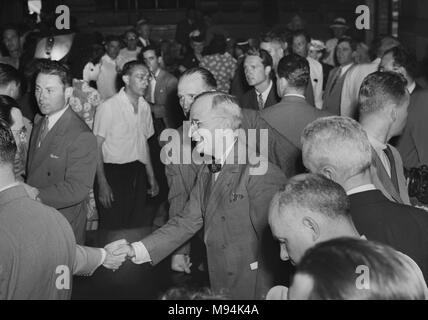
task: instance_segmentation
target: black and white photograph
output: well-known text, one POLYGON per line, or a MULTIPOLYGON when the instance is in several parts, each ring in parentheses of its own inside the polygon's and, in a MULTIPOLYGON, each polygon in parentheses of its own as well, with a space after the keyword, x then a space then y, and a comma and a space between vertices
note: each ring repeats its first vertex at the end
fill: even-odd
POLYGON ((201 319, 222 316, 261 318, 293 302, 270 305, 272 300, 428 300, 428 255, 428 0, 0 0, 0 300, 149 300, 144 309, 170 319, 182 316, 201 319))

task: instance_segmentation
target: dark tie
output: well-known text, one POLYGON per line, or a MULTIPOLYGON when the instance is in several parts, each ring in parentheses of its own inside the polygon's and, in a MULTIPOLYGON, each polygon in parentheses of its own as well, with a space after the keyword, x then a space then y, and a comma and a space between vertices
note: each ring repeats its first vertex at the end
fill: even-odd
POLYGON ((264 103, 262 93, 260 93, 257 95, 258 105, 260 110, 263 110, 264 106, 264 103))
POLYGON ((330 92, 328 93, 331 93, 332 92, 340 77, 342 71, 342 67, 340 67, 336 73, 333 79, 332 84, 330 88, 330 92))
POLYGON ((215 158, 213 156, 213 163, 207 165, 210 172, 214 174, 221 171, 222 167, 222 165, 217 163, 216 162, 215 158))
POLYGON ((209 169, 212 174, 213 172, 213 174, 221 171, 222 167, 222 165, 220 164, 214 163, 212 164, 208 164, 208 169, 209 169))
POLYGON ((49 121, 47 116, 46 116, 43 121, 39 136, 37 144, 37 147, 40 147, 42 143, 49 131, 49 121))
POLYGON ((386 149, 383 150, 387 157, 389 161, 391 170, 391 179, 393 184, 396 189, 397 192, 399 192, 399 188, 397 174, 394 157, 392 151, 388 145, 386 148, 386 149))

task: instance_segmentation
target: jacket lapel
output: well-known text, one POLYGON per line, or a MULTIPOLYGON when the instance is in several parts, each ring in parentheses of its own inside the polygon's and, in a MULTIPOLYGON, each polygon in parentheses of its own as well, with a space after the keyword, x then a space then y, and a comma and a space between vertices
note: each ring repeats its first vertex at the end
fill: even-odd
POLYGON ((28 175, 28 173, 32 167, 32 165, 34 158, 35 153, 37 146, 37 142, 40 132, 41 127, 42 125, 43 119, 40 115, 36 115, 33 128, 30 139, 28 154, 27 173, 28 175))
MULTIPOLYGON (((234 183, 239 180, 236 176, 240 171, 240 166, 238 163, 238 147, 240 142, 235 143, 233 158, 234 156, 234 160, 233 164, 227 164, 228 160, 222 169, 214 184, 211 185, 211 191, 207 198, 206 206, 205 215, 206 213, 205 220, 206 226, 210 227, 210 223, 215 214, 220 203, 223 203, 229 199, 235 186, 234 183)), ((210 190, 207 185, 206 192, 210 190)), ((211 181, 207 178, 207 182, 211 181)), ((233 155, 229 155, 230 158, 233 155)), ((207 170, 209 174, 212 174, 207 170)), ((206 235, 208 230, 206 229, 206 235)), ((214 179, 214 176, 211 177, 214 179)))
MULTIPOLYGON (((32 144, 34 153, 32 159, 30 170, 32 171, 39 167, 43 161, 50 156, 50 150, 56 150, 64 135, 68 126, 68 123, 72 115, 71 112, 73 112, 69 107, 48 133, 45 138, 42 142, 39 148, 36 146, 38 134, 32 144)), ((40 120, 39 126, 41 126, 41 122, 40 120)), ((39 127, 37 131, 41 130, 39 127)))
POLYGON ((399 203, 403 203, 403 202, 398 192, 394 186, 383 164, 376 151, 372 148, 373 159, 373 163, 375 172, 374 173, 378 180, 379 181, 374 181, 375 185, 379 188, 384 189, 380 191, 384 191, 392 197, 395 201, 399 203))

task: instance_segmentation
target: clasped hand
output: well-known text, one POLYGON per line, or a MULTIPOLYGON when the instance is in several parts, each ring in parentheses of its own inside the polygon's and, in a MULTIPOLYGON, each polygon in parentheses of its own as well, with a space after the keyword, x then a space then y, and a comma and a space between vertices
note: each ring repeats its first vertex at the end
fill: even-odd
POLYGON ((135 257, 135 254, 133 248, 126 239, 121 239, 108 244, 103 248, 107 251, 107 255, 103 263, 103 266, 114 271, 118 269, 123 263, 127 258, 135 257))

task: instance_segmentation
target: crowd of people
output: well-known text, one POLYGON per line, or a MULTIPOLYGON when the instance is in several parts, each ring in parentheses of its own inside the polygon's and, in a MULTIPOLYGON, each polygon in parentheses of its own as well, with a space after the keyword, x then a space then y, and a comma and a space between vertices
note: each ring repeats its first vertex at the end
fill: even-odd
MULTIPOLYGON (((58 266, 72 275, 91 276, 100 265, 115 271, 125 263, 156 265, 168 257, 172 271, 190 273, 196 268, 208 274, 212 299, 427 299, 428 266, 428 216, 423 178, 418 192, 409 194, 409 172, 417 172, 428 165, 427 91, 418 77, 418 62, 411 49, 392 36, 381 36, 371 47, 350 37, 345 18, 336 18, 330 27, 334 37, 326 42, 311 38, 296 15, 284 31, 272 30, 256 38, 234 40, 206 14, 202 23, 195 10, 188 10, 185 20, 178 24, 174 43, 177 55, 171 55, 171 42, 152 39, 150 21, 142 18, 122 35, 109 35, 101 42, 97 35, 69 34, 43 36, 30 46, 17 26, 5 26, 1 32, 5 53, 0 62, 0 299, 70 299, 72 287, 58 286, 58 266), (87 230, 118 230, 152 227, 153 232, 140 241, 117 240, 100 249, 84 245, 87 230), (156 210, 149 209, 155 198, 156 210)), ((207 295, 174 290, 167 298, 211 298, 207 295)))

